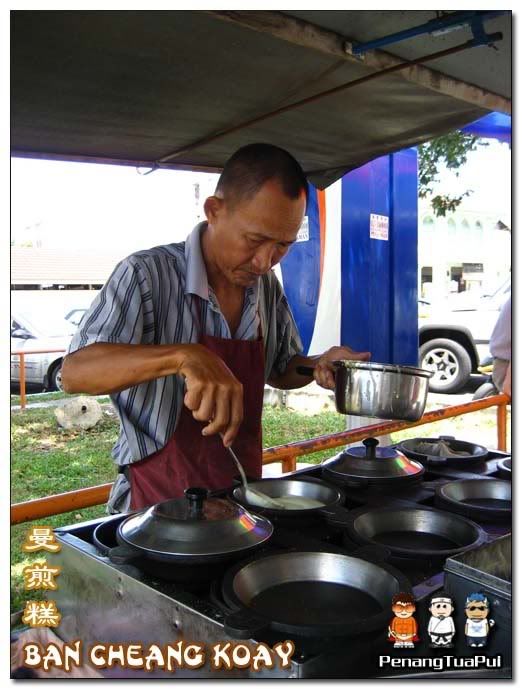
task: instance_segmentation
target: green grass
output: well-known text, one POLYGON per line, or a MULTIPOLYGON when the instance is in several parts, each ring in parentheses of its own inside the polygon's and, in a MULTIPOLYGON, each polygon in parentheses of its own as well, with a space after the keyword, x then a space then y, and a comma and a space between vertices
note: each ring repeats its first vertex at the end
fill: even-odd
MULTIPOLYGON (((34 393, 26 394, 26 400, 27 404, 34 402, 50 401, 53 400, 62 399, 68 397, 67 393, 59 392, 44 392, 40 393, 34 393)), ((11 394, 10 398, 12 407, 20 404, 20 395, 11 394)))
MULTIPOLYGON (((57 425, 52 408, 15 411, 11 416, 11 503, 15 503, 112 481, 116 475, 110 456, 111 449, 117 437, 118 424, 115 418, 105 415, 96 427, 87 431, 62 429, 57 425)), ((21 546, 32 523, 27 523, 11 527, 12 601, 12 610, 23 608, 23 601, 41 596, 41 592, 23 592, 22 568, 31 562, 42 559, 42 554, 28 555, 21 551, 21 546)), ((36 523, 56 527, 105 515, 105 509, 102 505, 40 520, 36 523)))
MULTIPOLYGON (((29 407, 33 403, 38 403, 71 398, 76 397, 67 393, 55 391, 57 392, 47 392, 26 394, 26 403, 29 407)), ((20 405, 20 395, 11 394, 10 401, 11 406, 16 406, 20 405)), ((108 395, 94 398, 101 403, 105 403, 110 401, 108 395)))

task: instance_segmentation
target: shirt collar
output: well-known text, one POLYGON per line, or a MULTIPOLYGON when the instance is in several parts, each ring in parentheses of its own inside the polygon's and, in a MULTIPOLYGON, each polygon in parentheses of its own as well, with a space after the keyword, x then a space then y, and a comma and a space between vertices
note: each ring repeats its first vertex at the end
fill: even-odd
POLYGON ((208 301, 209 299, 209 293, 207 273, 201 249, 201 234, 206 229, 207 223, 202 222, 196 225, 185 241, 186 275, 185 293, 195 294, 208 301))
MULTIPOLYGON (((187 238, 185 242, 186 275, 185 290, 185 294, 195 294, 209 302, 209 288, 206 268, 201 248, 201 236, 208 224, 204 221, 197 224, 187 238)), ((249 301, 252 306, 257 307, 260 282, 260 277, 253 286, 246 288, 245 296, 249 301)))

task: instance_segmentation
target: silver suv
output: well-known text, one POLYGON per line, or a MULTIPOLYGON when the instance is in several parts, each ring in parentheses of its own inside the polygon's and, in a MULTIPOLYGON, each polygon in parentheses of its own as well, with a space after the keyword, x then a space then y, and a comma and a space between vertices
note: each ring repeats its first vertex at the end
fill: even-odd
POLYGON ((489 352, 489 340, 501 307, 511 293, 511 277, 496 289, 477 297, 466 293, 462 293, 442 304, 428 308, 424 305, 419 310, 419 324, 420 366, 435 372, 430 381, 430 391, 441 393, 453 393, 462 388, 468 381, 471 373, 476 372, 480 362, 489 352))

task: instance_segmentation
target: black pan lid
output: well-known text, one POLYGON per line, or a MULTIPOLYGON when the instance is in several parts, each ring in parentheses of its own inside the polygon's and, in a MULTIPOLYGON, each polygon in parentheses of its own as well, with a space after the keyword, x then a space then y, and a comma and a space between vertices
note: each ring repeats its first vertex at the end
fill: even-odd
POLYGON ((370 481, 374 480, 409 479, 421 476, 424 472, 424 467, 419 462, 410 459, 397 449, 390 447, 378 447, 378 440, 374 438, 368 438, 363 441, 363 445, 346 449, 336 457, 324 464, 325 471, 334 475, 342 476, 346 479, 362 479, 370 481))
POLYGON ((119 527, 119 533, 124 542, 143 551, 144 554, 194 556, 217 555, 239 552, 253 547, 267 540, 272 535, 273 527, 270 521, 264 517, 252 513, 242 506, 228 499, 209 497, 206 489, 191 488, 185 491, 185 497, 167 500, 129 517, 119 527))

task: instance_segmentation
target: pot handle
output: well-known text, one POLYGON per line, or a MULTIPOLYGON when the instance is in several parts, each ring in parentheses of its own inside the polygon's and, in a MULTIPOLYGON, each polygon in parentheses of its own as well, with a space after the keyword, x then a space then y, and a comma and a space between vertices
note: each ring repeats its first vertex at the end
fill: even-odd
POLYGON ((125 545, 122 545, 109 549, 107 555, 110 561, 114 564, 122 565, 126 564, 130 564, 139 557, 138 553, 130 547, 125 545))
POLYGON ((296 372, 301 375, 309 376, 313 376, 314 370, 315 369, 311 367, 301 366, 297 366, 296 368, 296 372))
POLYGON ((244 639, 254 638, 259 634, 265 632, 270 623, 262 619, 254 614, 243 610, 242 609, 225 616, 224 623, 224 629, 226 633, 235 638, 244 639))

